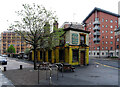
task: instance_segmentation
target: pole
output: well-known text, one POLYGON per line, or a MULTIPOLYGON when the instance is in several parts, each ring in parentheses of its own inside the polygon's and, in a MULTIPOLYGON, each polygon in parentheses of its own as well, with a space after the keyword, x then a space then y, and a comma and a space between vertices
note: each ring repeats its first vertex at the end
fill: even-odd
POLYGON ((38 85, 39 83, 39 65, 38 67, 38 85))
POLYGON ((56 64, 57 70, 57 81, 58 79, 58 66, 56 64))
POLYGON ((115 57, 116 55, 116 34, 115 36, 115 57))
POLYGON ((100 45, 99 47, 99 59, 100 57, 100 45))

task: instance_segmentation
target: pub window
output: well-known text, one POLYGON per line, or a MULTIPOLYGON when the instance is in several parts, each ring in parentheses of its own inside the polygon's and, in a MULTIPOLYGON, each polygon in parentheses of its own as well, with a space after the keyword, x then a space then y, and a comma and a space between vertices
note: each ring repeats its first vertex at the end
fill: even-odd
POLYGON ((79 51, 80 50, 76 49, 71 50, 73 51, 73 60, 71 61, 76 62, 77 62, 79 57, 79 51))
POLYGON ((85 44, 85 35, 80 35, 80 44, 85 44))

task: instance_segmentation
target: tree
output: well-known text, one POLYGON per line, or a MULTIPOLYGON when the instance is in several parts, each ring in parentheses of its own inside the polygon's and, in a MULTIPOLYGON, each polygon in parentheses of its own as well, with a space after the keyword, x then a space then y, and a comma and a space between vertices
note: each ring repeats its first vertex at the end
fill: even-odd
POLYGON ((13 45, 9 45, 11 46, 7 49, 7 53, 11 53, 9 54, 14 53, 15 53, 15 49, 13 45))
POLYGON ((23 37, 26 42, 26 43, 30 44, 33 48, 34 52, 34 69, 36 69, 36 50, 38 47, 40 41, 38 41, 44 38, 42 37, 46 38, 44 37, 49 37, 45 35, 44 32, 44 27, 46 23, 50 23, 56 21, 54 20, 58 20, 57 19, 54 13, 55 12, 50 11, 45 9, 45 7, 38 5, 33 4, 31 7, 29 4, 23 4, 23 8, 25 9, 22 10, 17 12, 18 16, 22 17, 21 18, 21 21, 15 21, 15 24, 13 24, 9 27, 15 30, 15 32, 16 32, 23 37))
POLYGON ((28 48, 26 48, 24 52, 27 56, 30 52, 30 49, 28 48))

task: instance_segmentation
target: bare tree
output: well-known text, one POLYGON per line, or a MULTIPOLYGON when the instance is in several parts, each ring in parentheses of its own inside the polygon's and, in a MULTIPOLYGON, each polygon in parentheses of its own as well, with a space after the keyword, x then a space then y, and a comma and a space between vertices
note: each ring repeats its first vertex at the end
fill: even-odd
POLYGON ((18 16, 22 17, 21 18, 21 20, 15 21, 16 22, 9 27, 15 30, 15 32, 16 32, 23 37, 25 41, 33 47, 34 53, 34 69, 36 69, 36 50, 41 42, 40 40, 41 40, 46 37, 49 37, 43 33, 45 32, 44 28, 46 23, 50 23, 52 21, 53 23, 56 19, 57 21, 56 14, 55 16, 54 12, 48 10, 47 11, 45 7, 38 5, 33 4, 32 6, 28 4, 23 4, 24 9, 22 10, 17 12, 18 16))

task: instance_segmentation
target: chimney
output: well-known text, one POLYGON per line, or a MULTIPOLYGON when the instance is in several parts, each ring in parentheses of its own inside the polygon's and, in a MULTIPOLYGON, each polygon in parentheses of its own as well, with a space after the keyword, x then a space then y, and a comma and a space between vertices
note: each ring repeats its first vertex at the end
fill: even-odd
POLYGON ((54 28, 55 26, 58 30, 58 22, 56 20, 53 25, 54 25, 54 28))

